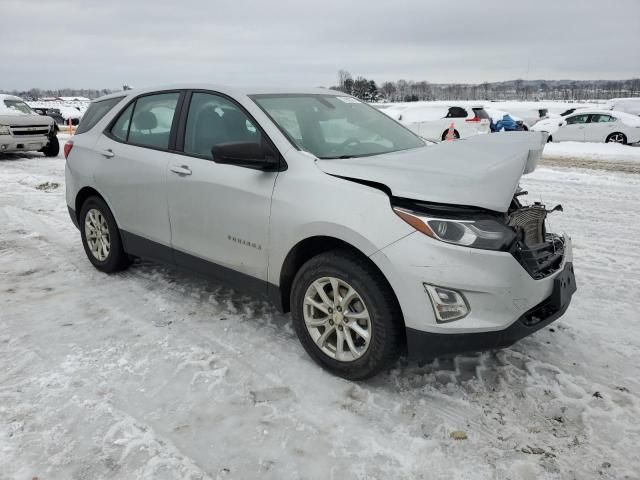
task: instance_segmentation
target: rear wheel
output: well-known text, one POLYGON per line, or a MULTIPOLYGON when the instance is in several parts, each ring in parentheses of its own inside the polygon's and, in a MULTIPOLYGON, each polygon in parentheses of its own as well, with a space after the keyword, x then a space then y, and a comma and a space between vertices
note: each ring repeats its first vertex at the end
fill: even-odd
POLYGON ((108 273, 119 271, 128 267, 131 262, 128 256, 124 251, 119 231, 113 215, 104 200, 96 196, 87 198, 81 209, 79 222, 83 246, 86 254, 91 263, 99 270, 108 273))
POLYGON ((616 133, 611 133, 606 139, 606 143, 616 143, 625 144, 627 143, 627 139, 625 135, 624 134, 619 132, 614 132, 616 133))
POLYGON ((337 250, 318 255, 303 265, 295 276, 291 296, 293 324, 298 337, 308 354, 322 367, 335 374, 351 380, 365 379, 375 375, 393 363, 398 357, 404 336, 400 310, 394 295, 385 279, 367 260, 347 251, 337 250))
POLYGON ((48 157, 55 157, 59 154, 60 148, 58 139, 56 135, 51 135, 50 139, 48 144, 40 150, 43 153, 48 157))

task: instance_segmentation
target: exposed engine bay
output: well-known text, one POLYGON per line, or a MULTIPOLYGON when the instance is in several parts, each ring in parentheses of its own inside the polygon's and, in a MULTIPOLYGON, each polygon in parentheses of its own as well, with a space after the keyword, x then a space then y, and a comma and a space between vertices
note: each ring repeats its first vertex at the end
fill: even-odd
POLYGON ((565 244, 564 237, 547 231, 547 217, 550 213, 563 210, 560 204, 549 210, 543 203, 523 204, 519 199, 528 193, 518 188, 506 213, 501 213, 481 208, 466 206, 438 204, 395 197, 391 197, 392 208, 402 218, 424 234, 441 241, 468 247, 509 252, 534 279, 541 279, 555 272, 561 267, 564 256, 565 244))
POLYGON ((533 277, 537 279, 543 278, 559 269, 564 255, 564 238, 554 233, 546 232, 547 214, 558 211, 562 213, 563 209, 561 205, 557 205, 551 209, 547 209, 545 205, 539 202, 528 205, 523 205, 518 198, 528 193, 518 189, 507 215, 507 225, 511 227, 516 231, 517 239, 511 251, 514 256, 533 277))

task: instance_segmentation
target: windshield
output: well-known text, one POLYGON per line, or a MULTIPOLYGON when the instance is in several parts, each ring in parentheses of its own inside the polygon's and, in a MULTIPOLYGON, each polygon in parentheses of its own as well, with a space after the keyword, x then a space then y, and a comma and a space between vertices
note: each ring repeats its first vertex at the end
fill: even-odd
POLYGON ((250 96, 258 105, 277 125, 280 129, 297 148, 307 151, 322 159, 347 158, 368 156, 416 148, 425 146, 425 142, 384 114, 352 97, 327 94, 268 94, 250 96))
POLYGON ((26 114, 30 114, 34 112, 31 109, 24 101, 18 100, 14 100, 4 99, 4 103, 7 108, 19 111, 26 114))

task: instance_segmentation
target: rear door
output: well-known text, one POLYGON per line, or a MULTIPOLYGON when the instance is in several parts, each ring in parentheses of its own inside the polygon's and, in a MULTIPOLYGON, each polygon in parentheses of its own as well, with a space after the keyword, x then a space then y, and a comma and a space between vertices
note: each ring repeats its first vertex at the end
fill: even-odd
POLYGON ((96 183, 107 198, 122 231, 126 249, 131 253, 147 248, 144 256, 166 260, 171 260, 170 249, 154 249, 144 240, 149 240, 166 247, 170 246, 170 231, 166 191, 167 166, 176 154, 170 152, 177 126, 177 111, 181 96, 181 91, 167 91, 139 96, 127 105, 114 119, 96 145, 97 152, 104 157, 95 174, 96 183))
POLYGON ((553 135, 553 141, 577 141, 581 142, 585 141, 585 127, 588 121, 590 114, 579 114, 566 117, 566 125, 561 126, 553 135))
POLYGON ((223 277, 228 282, 241 281, 247 287, 261 288, 263 284, 259 282, 252 284, 251 279, 239 277, 236 271, 266 282, 267 276, 267 257, 271 200, 277 172, 265 172, 237 166, 215 163, 211 152, 213 145, 231 142, 260 142, 266 137, 255 121, 235 100, 210 91, 192 91, 186 98, 178 141, 184 154, 167 164, 167 189, 174 255, 177 263, 210 275, 223 277))
POLYGON ((592 114, 589 121, 585 127, 585 141, 594 142, 604 142, 610 133, 614 132, 616 123, 616 119, 610 115, 606 114, 592 114))

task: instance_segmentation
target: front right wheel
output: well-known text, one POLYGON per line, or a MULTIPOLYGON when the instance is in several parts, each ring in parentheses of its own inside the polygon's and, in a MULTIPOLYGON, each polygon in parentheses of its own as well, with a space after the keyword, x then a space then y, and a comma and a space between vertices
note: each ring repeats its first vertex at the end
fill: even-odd
POLYGON ((298 337, 308 354, 325 369, 346 379, 357 380, 370 378, 391 365, 399 355, 404 338, 404 333, 400 309, 390 286, 378 270, 367 259, 347 251, 337 250, 324 253, 312 258, 301 267, 294 280, 291 295, 291 306, 294 328, 298 337))

